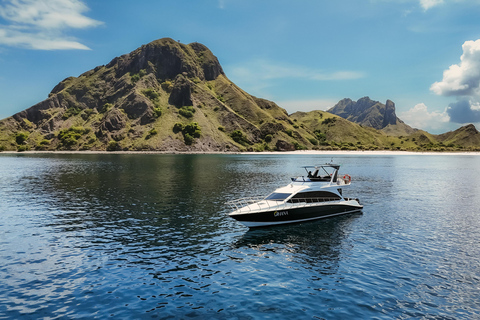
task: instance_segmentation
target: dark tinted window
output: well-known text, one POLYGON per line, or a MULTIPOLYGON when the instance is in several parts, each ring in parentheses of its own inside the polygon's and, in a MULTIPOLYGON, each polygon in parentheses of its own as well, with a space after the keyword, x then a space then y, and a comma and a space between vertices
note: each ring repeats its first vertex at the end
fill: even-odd
POLYGON ((301 201, 300 199, 312 200, 316 202, 322 201, 326 201, 339 200, 341 199, 337 194, 325 191, 313 191, 311 192, 307 192, 299 193, 294 196, 293 196, 291 200, 288 200, 291 202, 292 199, 297 199, 297 201, 301 201))
POLYGON ((271 194, 264 199, 266 200, 285 200, 288 196, 292 195, 289 193, 273 193, 271 194))

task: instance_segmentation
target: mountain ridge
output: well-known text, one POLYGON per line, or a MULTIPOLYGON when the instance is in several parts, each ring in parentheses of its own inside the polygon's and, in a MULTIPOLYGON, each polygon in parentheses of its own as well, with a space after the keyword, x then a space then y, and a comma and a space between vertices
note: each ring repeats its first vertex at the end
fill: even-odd
MULTIPOLYGON (((394 103, 388 100, 385 106, 366 97, 359 100, 364 110, 372 109, 374 115, 381 114, 383 119, 365 114, 362 119, 384 127, 380 130, 356 123, 324 111, 288 113, 274 102, 250 95, 227 78, 218 60, 206 46, 199 43, 183 44, 166 37, 142 46, 129 53, 115 58, 105 65, 98 66, 76 77, 69 77, 59 82, 51 91, 47 99, 0 121, 0 150, 82 150, 139 151, 153 150, 170 152, 255 151, 316 149, 321 150, 443 150, 472 150, 480 147, 480 142, 471 127, 441 136, 434 136, 420 130, 413 130, 396 117, 394 103), (409 127, 413 133, 407 133, 409 127)), ((351 109, 354 102, 349 99, 343 99, 338 103, 351 109)))

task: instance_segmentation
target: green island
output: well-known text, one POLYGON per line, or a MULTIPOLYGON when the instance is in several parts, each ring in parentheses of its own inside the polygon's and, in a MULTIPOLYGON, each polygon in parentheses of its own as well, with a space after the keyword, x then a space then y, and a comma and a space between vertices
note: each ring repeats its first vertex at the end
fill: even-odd
POLYGON ((453 131, 437 135, 410 127, 396 116, 394 103, 389 100, 384 104, 366 97, 353 101, 345 98, 327 111, 297 112, 290 114, 273 102, 250 95, 227 78, 218 60, 207 47, 199 43, 182 44, 167 37, 145 45, 128 54, 115 58, 109 63, 86 72, 78 77, 69 77, 54 87, 47 99, 0 122, 0 151, 153 151, 176 152, 245 152, 312 150, 380 150, 403 151, 480 151, 480 135, 474 125, 470 124, 453 131))

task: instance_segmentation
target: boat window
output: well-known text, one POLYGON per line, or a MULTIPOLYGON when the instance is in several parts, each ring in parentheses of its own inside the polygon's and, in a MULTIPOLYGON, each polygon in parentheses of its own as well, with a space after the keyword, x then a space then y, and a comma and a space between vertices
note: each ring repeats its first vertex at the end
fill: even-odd
POLYGON ((330 176, 325 176, 321 177, 323 176, 313 177, 314 176, 310 177, 311 182, 312 181, 317 181, 328 182, 332 179, 331 178, 330 176))
POLYGON ((289 202, 302 201, 320 202, 329 201, 340 200, 341 198, 340 196, 334 193, 325 191, 313 191, 309 192, 302 192, 298 193, 292 197, 289 201, 289 202))
POLYGON ((266 197, 265 200, 270 200, 279 201, 284 200, 290 196, 292 194, 288 193, 272 193, 266 197))

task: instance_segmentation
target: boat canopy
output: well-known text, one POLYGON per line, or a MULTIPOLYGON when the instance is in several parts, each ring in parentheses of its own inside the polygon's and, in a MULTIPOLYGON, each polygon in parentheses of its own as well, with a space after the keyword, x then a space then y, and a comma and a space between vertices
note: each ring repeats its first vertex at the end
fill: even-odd
POLYGON ((325 167, 331 167, 337 170, 339 170, 340 166, 341 165, 337 164, 328 163, 326 164, 317 165, 309 166, 304 166, 301 168, 310 169, 317 169, 325 167))
POLYGON ((327 181, 336 182, 337 180, 338 171, 341 166, 337 164, 333 164, 329 163, 331 164, 326 164, 310 166, 302 166, 307 172, 307 177, 312 181, 327 181))

